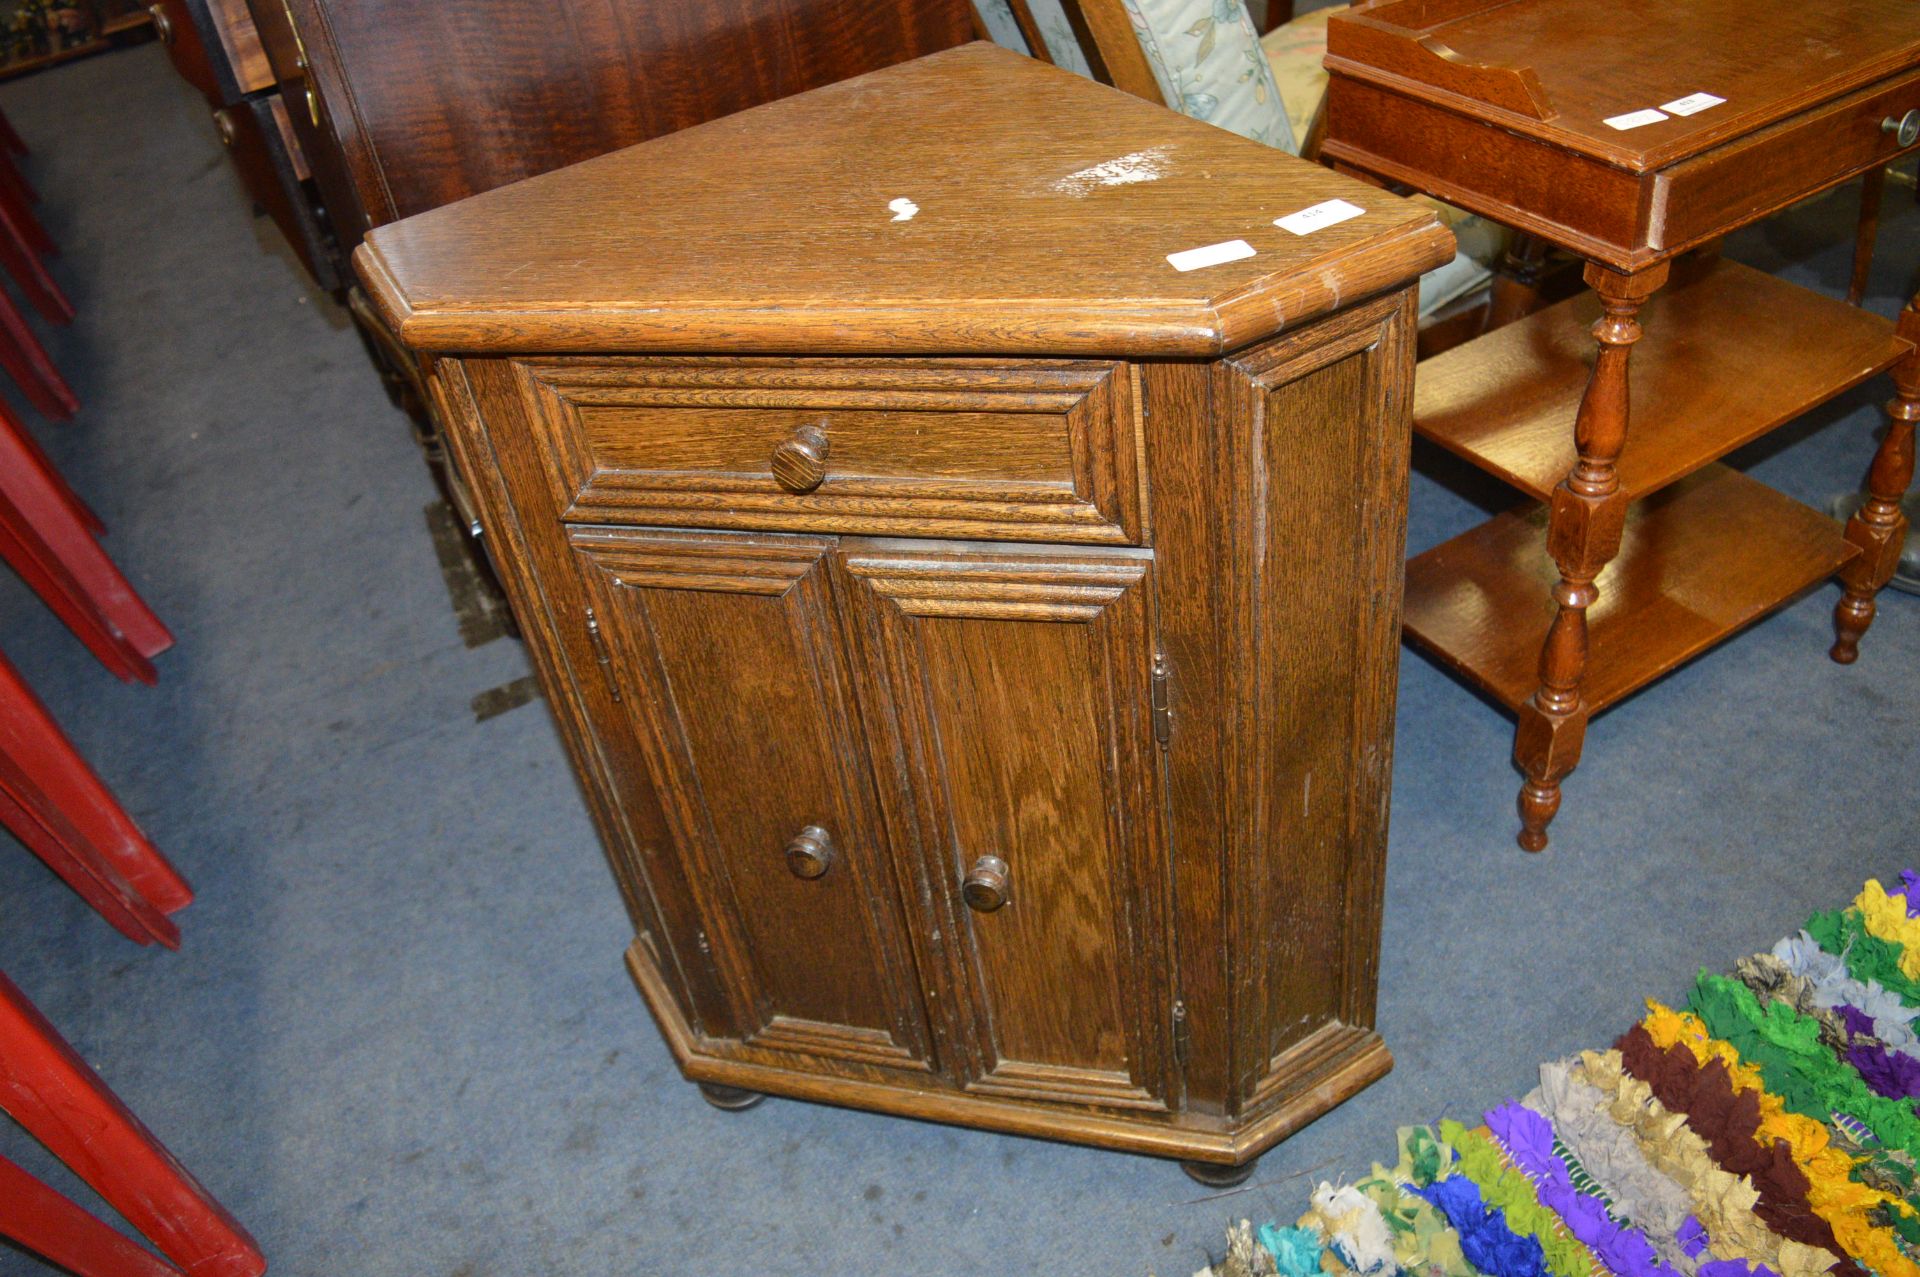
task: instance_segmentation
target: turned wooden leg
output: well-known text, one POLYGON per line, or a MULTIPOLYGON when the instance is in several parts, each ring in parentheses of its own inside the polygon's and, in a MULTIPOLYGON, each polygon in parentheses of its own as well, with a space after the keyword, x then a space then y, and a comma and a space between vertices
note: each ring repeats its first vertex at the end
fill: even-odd
POLYGON ((1209 1188, 1228 1189, 1236 1187, 1251 1179, 1260 1159, 1256 1157, 1243 1163, 1232 1165, 1195 1161, 1181 1161, 1181 1168, 1191 1178, 1198 1183, 1209 1188))
POLYGON ((1589 263, 1584 277, 1600 296, 1605 312, 1592 329, 1600 349, 1575 419, 1576 463, 1552 495, 1546 548, 1561 574, 1552 592, 1557 609, 1540 653, 1539 688, 1519 713, 1513 756, 1525 778, 1517 803, 1522 826, 1517 842, 1524 850, 1537 853, 1547 846, 1546 828, 1559 809, 1561 783, 1578 764, 1589 714, 1580 689, 1587 662, 1587 612, 1597 598, 1596 577, 1619 551, 1628 499, 1619 489, 1616 462, 1626 440, 1629 416, 1628 363, 1631 347, 1642 335, 1636 316, 1643 303, 1665 282, 1669 268, 1665 262, 1631 276, 1589 263))
POLYGON ((728 1111, 740 1111, 754 1107, 765 1099, 764 1094, 744 1089, 719 1084, 702 1082, 697 1085, 703 1099, 716 1108, 728 1111))
MULTIPOLYGON (((1892 369, 1897 392, 1887 406, 1888 428, 1868 473, 1866 501, 1847 523, 1846 537, 1861 553, 1839 572, 1844 594, 1835 609, 1836 640, 1829 653, 1834 662, 1851 665, 1858 657, 1858 643, 1876 616, 1875 596, 1897 569, 1909 526, 1901 502, 1914 474, 1915 423, 1920 420, 1920 348, 1892 369)), ((1898 335, 1920 347, 1920 299, 1908 303, 1898 320, 1898 335)))
POLYGON ((1877 235, 1877 228, 1887 175, 1885 167, 1877 167, 1864 174, 1861 191, 1861 208, 1856 230, 1856 240, 1851 279, 1847 297, 1849 303, 1858 306, 1864 299, 1868 285, 1877 235))

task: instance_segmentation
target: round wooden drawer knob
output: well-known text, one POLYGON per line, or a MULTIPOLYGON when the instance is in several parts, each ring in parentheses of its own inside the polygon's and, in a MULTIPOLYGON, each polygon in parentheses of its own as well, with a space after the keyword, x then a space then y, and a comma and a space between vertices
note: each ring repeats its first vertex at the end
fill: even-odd
POLYGON ((785 855, 788 867, 795 876, 804 879, 817 879, 827 872, 834 857, 834 846, 826 829, 816 825, 809 825, 793 838, 785 848, 785 855))
POLYGON ((987 855, 979 857, 963 881, 963 898, 969 907, 983 913, 996 911, 1007 904, 1010 896, 1009 871, 1006 861, 996 856, 987 855))
POLYGON ((1882 131, 1895 135, 1897 145, 1901 148, 1910 147, 1920 140, 1920 108, 1916 108, 1899 117, 1886 117, 1882 122, 1882 131))
POLYGON ((805 425, 796 429, 790 437, 775 448, 771 463, 772 473, 777 482, 789 491, 802 494, 815 490, 824 481, 830 448, 826 432, 820 425, 805 425))

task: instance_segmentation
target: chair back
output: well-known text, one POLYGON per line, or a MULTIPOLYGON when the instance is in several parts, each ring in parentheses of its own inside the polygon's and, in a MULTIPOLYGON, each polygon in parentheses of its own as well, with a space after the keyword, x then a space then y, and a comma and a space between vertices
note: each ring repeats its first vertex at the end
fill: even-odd
POLYGON ((338 191, 326 200, 343 249, 350 251, 367 228, 770 101, 969 41, 977 32, 968 0, 477 0, 423 4, 415 0, 250 0, 264 34, 287 27, 319 101, 293 107, 329 120, 356 209, 336 210, 338 191))
POLYGON ((1243 0, 977 0, 982 24, 999 40, 1138 96, 1291 153, 1299 150, 1257 30, 1243 0))

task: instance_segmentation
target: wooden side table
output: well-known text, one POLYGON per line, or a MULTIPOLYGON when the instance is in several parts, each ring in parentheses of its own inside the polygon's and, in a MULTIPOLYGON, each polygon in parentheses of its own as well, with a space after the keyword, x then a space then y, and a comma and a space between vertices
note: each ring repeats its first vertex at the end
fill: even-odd
POLYGON ((1520 846, 1538 852, 1594 715, 1836 571, 1844 587, 1832 659, 1850 664, 1898 558, 1906 527, 1898 501, 1912 478, 1914 421, 1920 418, 1920 309, 1911 304, 1895 324, 1730 262, 1674 260, 1780 208, 1889 162, 1920 144, 1920 28, 1909 0, 1817 0, 1789 6, 1710 0, 1674 5, 1652 0, 1390 0, 1331 19, 1329 129, 1324 153, 1344 168, 1415 188, 1530 232, 1584 257, 1592 295, 1560 304, 1421 365, 1414 429, 1544 504, 1505 514, 1414 559, 1407 567, 1407 633, 1518 715, 1520 846), (1889 367, 1897 387, 1862 509, 1842 531, 1825 518, 1716 463, 1717 458, 1889 367))
POLYGON ((373 230, 356 263, 393 331, 429 353, 453 443, 636 924, 628 962, 685 1074, 730 1108, 768 1092, 1180 1158, 1210 1183, 1244 1177, 1262 1150, 1385 1072, 1391 1059, 1372 1027, 1394 704, 1416 277, 1454 251, 1430 213, 1369 186, 989 45, 973 44, 768 105, 373 230))

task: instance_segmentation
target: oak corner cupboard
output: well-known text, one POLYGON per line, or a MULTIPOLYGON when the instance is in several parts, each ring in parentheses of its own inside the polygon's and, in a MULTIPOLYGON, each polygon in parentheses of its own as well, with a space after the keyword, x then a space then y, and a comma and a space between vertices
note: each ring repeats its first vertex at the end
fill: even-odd
POLYGON ((1426 211, 1376 189, 991 46, 977 43, 760 107, 375 229, 356 264, 393 331, 435 360, 432 384, 636 927, 629 967, 684 1073, 723 1107, 770 1093, 1178 1158, 1207 1182, 1235 1182, 1267 1147, 1386 1072, 1391 1058, 1373 1027, 1400 606, 1416 276, 1452 255, 1451 239, 1426 211))

